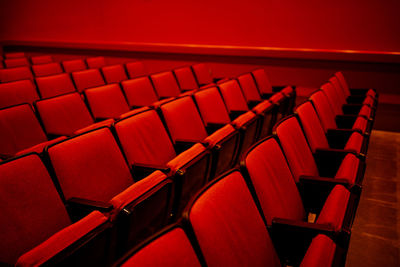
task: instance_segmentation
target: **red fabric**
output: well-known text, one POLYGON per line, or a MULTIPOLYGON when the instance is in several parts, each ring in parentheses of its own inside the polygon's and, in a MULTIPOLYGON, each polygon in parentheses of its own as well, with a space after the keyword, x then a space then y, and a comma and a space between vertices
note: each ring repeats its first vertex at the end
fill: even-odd
POLYGON ((101 68, 103 74, 106 82, 107 84, 114 83, 118 83, 124 80, 127 80, 128 78, 124 68, 123 65, 113 65, 111 66, 106 66, 101 68))
POLYGON ((33 84, 31 80, 20 80, 22 81, 9 82, 0 84, 0 108, 11 106, 24 103, 31 103, 40 98, 39 97, 33 84))
POLYGON ((266 100, 265 100, 253 108, 252 111, 258 115, 271 110, 273 108, 273 104, 270 101, 266 100))
POLYGON ((0 165, 0 225, 1 229, 0 234, 0 261, 14 266, 19 256, 38 245, 57 232, 71 224, 71 222, 65 208, 44 165, 36 154, 32 154, 0 165))
POLYGON ((120 150, 109 128, 103 128, 101 129, 78 136, 49 148, 48 152, 53 166, 62 190, 66 199, 73 197, 78 197, 93 200, 107 202, 112 198, 130 186, 133 182, 130 171, 120 150))
POLYGON ((321 122, 321 123, 326 133, 328 129, 333 129, 337 128, 337 126, 335 120, 335 115, 331 106, 327 99, 325 94, 321 91, 318 91, 313 94, 312 94, 310 98, 314 105, 321 122))
POLYGON ((23 80, 27 79, 33 81, 33 76, 31 71, 30 68, 26 67, 16 67, 18 68, 5 69, 1 69, 0 72, 0 82, 7 82, 23 80))
POLYGON ((122 114, 129 111, 129 107, 121 90, 118 84, 111 84, 103 86, 97 87, 85 90, 85 95, 87 100, 93 116, 95 120, 109 118, 118 118, 122 114))
POLYGON ((249 111, 246 101, 238 83, 236 80, 229 80, 229 81, 219 84, 219 87, 225 103, 227 108, 229 112, 236 111, 249 111))
POLYGON ((128 161, 130 165, 137 163, 148 164, 160 166, 165 166, 165 164, 176 156, 175 150, 167 133, 155 110, 149 110, 147 111, 120 121, 115 124, 115 128, 119 139, 128 161))
POLYGON ((206 64, 202 63, 197 64, 193 65, 192 64, 192 68, 197 80, 198 84, 200 85, 204 85, 208 84, 213 83, 213 77, 211 73, 211 71, 206 64))
POLYGON ((106 65, 105 58, 101 56, 99 57, 86 58, 86 62, 90 70, 91 69, 98 69, 106 65))
POLYGON ((365 116, 366 118, 370 118, 371 116, 372 111, 371 107, 365 105, 359 110, 361 111, 357 114, 360 116, 365 116))
POLYGON ((326 96, 328 101, 330 104, 333 110, 335 115, 343 115, 342 106, 344 104, 340 98, 336 93, 331 83, 327 83, 323 85, 322 84, 321 89, 326 96))
POLYGON ((328 266, 332 266, 335 254, 336 248, 336 244, 328 237, 324 235, 320 234, 313 239, 311 244, 308 249, 306 254, 301 263, 300 267, 315 267, 328 266))
POLYGON ((190 90, 199 89, 199 87, 197 83, 194 75, 190 67, 181 67, 183 68, 178 68, 174 70, 174 73, 176 77, 181 90, 185 91, 186 90, 190 90))
POLYGON ((33 73, 34 73, 36 77, 53 75, 62 73, 63 71, 60 64, 58 63, 47 63, 49 64, 45 64, 33 65, 32 67, 33 73))
POLYGON ((145 67, 143 63, 139 61, 133 61, 135 62, 130 62, 125 64, 128 74, 129 78, 131 79, 142 76, 146 75, 147 73, 145 69, 145 67))
POLYGON ((157 101, 158 98, 150 81, 148 77, 143 77, 134 79, 121 82, 121 85, 124 91, 129 104, 131 107, 136 106, 148 106, 157 101))
POLYGON ((347 142, 344 148, 346 150, 351 150, 357 153, 360 153, 364 142, 364 138, 360 133, 356 132, 354 132, 350 137, 347 142))
POLYGON ((368 124, 368 120, 366 118, 362 117, 357 117, 357 118, 353 125, 352 129, 355 130, 359 130, 363 133, 365 133, 367 129, 368 124))
POLYGON ((188 163, 193 160, 198 156, 205 152, 206 148, 201 144, 197 143, 190 148, 184 151, 178 155, 173 159, 166 164, 166 166, 170 168, 172 172, 174 172, 183 167, 188 163))
POLYGON ((299 124, 296 118, 293 117, 280 123, 276 129, 277 135, 280 141, 285 154, 292 172, 297 183, 298 182, 300 175, 305 175, 318 176, 318 170, 314 159, 305 137, 299 124))
POLYGON ((48 55, 43 55, 45 56, 32 56, 31 58, 32 64, 43 64, 52 63, 53 61, 52 57, 48 55))
POLYGON ((341 96, 341 98, 345 100, 346 102, 346 99, 348 96, 342 88, 340 82, 336 76, 334 76, 329 79, 329 80, 335 90, 337 94, 341 96))
POLYGON ((200 263, 193 248, 192 247, 190 242, 184 231, 180 228, 176 228, 164 234, 142 248, 125 262, 121 265, 125 267, 146 266, 185 267, 201 267, 200 263))
POLYGON ((78 93, 69 94, 60 96, 53 98, 42 100, 37 102, 37 108, 43 123, 45 129, 48 134, 61 135, 69 136, 79 129, 89 126, 94 122, 86 106, 81 97, 78 93))
POLYGON ((258 69, 251 72, 256 82, 258 89, 261 94, 269 94, 273 93, 273 90, 270 82, 266 73, 264 69, 258 69))
POLYGON ((26 66, 30 66, 30 64, 27 58, 23 57, 24 58, 20 58, 6 59, 5 58, 4 63, 6 67, 6 68, 10 68, 26 66))
POLYGON ((47 146, 52 145, 50 144, 56 143, 62 140, 66 139, 66 137, 62 136, 64 137, 61 137, 48 141, 35 145, 31 147, 18 152, 16 155, 22 155, 31 152, 42 153, 44 148, 47 146))
POLYGON ((212 186, 198 198, 190 209, 189 218, 195 233, 197 239, 208 266, 281 266, 275 251, 267 230, 263 222, 245 182, 243 178, 239 172, 233 172, 212 186))
POLYGON ((72 76, 76 87, 79 92, 81 92, 85 90, 86 89, 100 86, 105 85, 105 83, 101 74, 99 70, 97 69, 88 69, 90 70, 86 70, 74 72, 73 71, 72 76))
POLYGON ((79 221, 63 229, 38 246, 21 256, 18 260, 16 266, 38 266, 44 263, 50 259, 58 253, 83 237, 91 231, 95 229, 106 222, 107 218, 98 211, 94 211, 79 221))
POLYGON ((283 93, 279 92, 278 93, 274 93, 269 99, 272 103, 277 104, 281 104, 285 99, 285 95, 283 93))
POLYGON ((71 60, 63 61, 62 63, 64 70, 64 71, 70 73, 70 72, 81 71, 87 69, 86 63, 82 60, 81 59, 77 59, 75 60, 71 60))
POLYGON ((303 204, 292 174, 286 161, 285 157, 276 140, 271 138, 261 143, 251 150, 245 159, 245 163, 259 200, 268 225, 271 225, 273 218, 283 218, 303 221, 305 217, 305 212, 303 204))
POLYGON ((196 102, 203 120, 206 125, 209 123, 225 124, 230 123, 230 120, 228 112, 226 108, 223 100, 217 88, 216 87, 212 87, 207 89, 201 90, 195 93, 194 96, 196 102))
POLYGON ((358 168, 360 163, 360 160, 353 154, 348 153, 345 157, 342 162, 335 176, 335 178, 347 179, 350 184, 354 184, 355 181, 357 177, 358 168))
POLYGON ((260 101, 262 100, 259 92, 255 83, 253 76, 250 73, 239 76, 237 79, 242 89, 247 102, 252 101, 260 101))
POLYGON ((363 105, 369 105, 371 107, 375 106, 375 101, 372 96, 367 95, 367 96, 363 102, 363 105))
POLYGON ((48 140, 42 129, 31 107, 27 104, 24 104, 0 110, 0 154, 3 154, 11 156, 15 154, 19 151, 46 141, 48 140))
POLYGON ((87 132, 91 130, 97 129, 104 126, 111 127, 112 123, 114 123, 114 121, 113 119, 109 119, 100 122, 91 124, 88 126, 80 129, 76 131, 75 131, 73 135, 74 135, 87 132))
POLYGON ((232 122, 232 126, 233 124, 236 128, 240 128, 252 121, 256 118, 256 116, 253 112, 249 111, 241 115, 233 121, 232 122))
MULTIPOLYGON (((73 92, 75 92, 75 88, 69 75, 65 73, 62 74, 54 75, 46 77, 42 77, 36 78, 36 84, 37 82, 38 89, 42 97, 42 99, 73 92)), ((43 65, 38 65, 41 66, 45 66, 43 65)))
POLYGON ((342 72, 338 71, 340 72, 336 72, 335 75, 338 79, 340 84, 341 85, 344 92, 346 96, 350 96, 350 91, 347 83, 342 73, 342 72))
POLYGON ((4 53, 5 57, 5 58, 9 59, 7 58, 18 58, 25 57, 25 53, 23 52, 7 52, 9 53, 4 53))
POLYGON ((212 147, 219 143, 225 138, 232 134, 236 130, 229 124, 228 124, 223 127, 219 129, 205 139, 204 141, 208 142, 210 147, 212 147))
POLYGON ((163 98, 170 97, 178 96, 181 92, 177 82, 174 76, 171 71, 168 71, 160 73, 154 74, 150 76, 154 86, 155 90, 157 93, 159 98, 163 98))
POLYGON ((161 105, 161 110, 165 119, 166 124, 171 135, 173 141, 182 139, 187 140, 192 140, 197 142, 201 142, 207 135, 206 131, 200 116, 194 102, 191 97, 187 96, 172 101, 165 104, 161 105))
POLYGON ((139 107, 141 108, 136 108, 120 115, 119 119, 123 119, 142 112, 143 111, 145 111, 149 109, 149 107, 139 107))
POLYGON ((344 186, 340 185, 336 185, 329 195, 317 219, 316 223, 321 224, 327 224, 333 227, 335 231, 339 231, 342 227, 344 217, 346 212, 349 199, 350 193, 344 186))

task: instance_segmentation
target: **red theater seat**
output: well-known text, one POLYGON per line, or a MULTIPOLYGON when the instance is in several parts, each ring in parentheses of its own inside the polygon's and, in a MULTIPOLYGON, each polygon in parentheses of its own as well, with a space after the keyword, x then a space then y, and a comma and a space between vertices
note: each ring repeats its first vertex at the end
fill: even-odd
POLYGON ((147 72, 143 63, 139 61, 135 61, 133 62, 129 62, 125 64, 126 69, 129 77, 131 79, 147 75, 147 72))
POLYGON ((49 63, 45 64, 33 65, 32 68, 33 72, 36 77, 53 75, 63 73, 63 71, 59 63, 49 63))
POLYGON ((373 89, 355 89, 349 88, 348 84, 342 72, 338 71, 340 72, 336 72, 335 75, 338 79, 342 89, 347 97, 352 96, 370 96, 377 100, 378 96, 377 92, 373 89))
POLYGON ((274 92, 272 86, 264 69, 258 69, 251 72, 255 80, 260 94, 261 94, 262 98, 266 99, 270 97, 274 92))
POLYGON ((155 91, 157 92, 158 96, 160 99, 179 96, 181 93, 180 89, 176 80, 176 79, 171 71, 167 71, 165 72, 159 73, 151 75, 150 77, 153 83, 155 91))
POLYGON ((44 77, 40 77, 36 78, 36 82, 38 87, 38 89, 43 99, 52 97, 65 94, 74 92, 76 91, 70 76, 69 74, 63 73, 64 74, 53 75, 44 77))
POLYGON ((23 57, 19 58, 6 59, 5 58, 4 63, 6 67, 7 68, 12 68, 17 67, 30 66, 30 64, 27 58, 23 57))
POLYGON ((97 211, 93 212, 76 222, 71 221, 63 202, 54 186, 53 182, 39 156, 35 154, 29 154, 0 164, 0 193, 1 197, 0 206, 2 211, 0 216, 1 220, 0 243, 0 261, 4 264, 12 266, 26 266, 55 265, 70 266, 83 264, 94 265, 102 265, 106 264, 109 251, 108 234, 109 223, 106 217, 97 211))
POLYGON ((25 53, 23 52, 7 52, 9 53, 4 53, 6 59, 16 58, 20 58, 25 57, 25 53))
POLYGON ((201 86, 207 85, 213 83, 214 81, 211 71, 205 63, 200 63, 198 64, 192 65, 192 70, 196 77, 198 85, 201 86))
POLYGON ((71 60, 63 61, 62 64, 65 72, 69 72, 68 73, 77 71, 81 71, 87 69, 87 66, 85 62, 81 59, 77 59, 75 60, 71 60))
POLYGON ((128 79, 126 72, 123 66, 124 65, 113 65, 111 66, 105 66, 101 68, 103 74, 106 82, 107 84, 114 83, 118 83, 120 82, 128 79))
POLYGON ((200 89, 196 81, 196 79, 191 68, 189 67, 183 67, 175 69, 173 71, 178 82, 179 86, 182 91, 187 91, 200 89))
POLYGON ((105 82, 99 70, 100 69, 91 69, 87 70, 79 71, 72 73, 72 77, 75 83, 76 89, 80 92, 84 91, 86 89, 100 86, 105 85, 105 82))
POLYGON ((32 56, 31 59, 32 64, 36 65, 37 64, 43 64, 52 63, 53 61, 52 57, 48 55, 43 55, 45 56, 32 56))
POLYGON ((33 76, 31 71, 29 67, 16 67, 18 68, 2 69, 0 71, 0 82, 5 83, 3 82, 8 82, 22 80, 28 79, 33 81, 33 76))
POLYGON ((18 81, 5 83, 0 84, 0 108, 2 108, 19 104, 26 103, 32 104, 35 100, 39 99, 37 92, 34 85, 31 80, 22 80, 18 81))
POLYGON ((254 80, 251 74, 249 72, 248 74, 244 74, 237 77, 237 80, 240 86, 245 97, 246 101, 249 105, 249 106, 253 107, 257 104, 261 102, 262 100, 261 96, 258 90, 254 80))
POLYGON ((126 96, 128 103, 131 108, 149 106, 158 100, 158 98, 150 80, 148 76, 136 78, 135 79, 127 80, 120 83, 126 96))
POLYGON ((106 66, 106 62, 104 57, 100 56, 98 57, 96 57, 86 58, 86 62, 89 69, 98 69, 104 66, 106 66))

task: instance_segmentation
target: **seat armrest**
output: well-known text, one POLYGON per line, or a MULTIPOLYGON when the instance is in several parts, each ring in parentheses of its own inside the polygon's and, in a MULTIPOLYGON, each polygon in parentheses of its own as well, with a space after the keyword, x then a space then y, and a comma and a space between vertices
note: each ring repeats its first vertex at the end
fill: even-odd
POLYGON ((208 135, 210 135, 216 131, 224 126, 225 126, 225 124, 219 123, 207 123, 206 128, 206 132, 207 130, 208 135))
POLYGON ((91 212, 95 210, 97 210, 103 213, 106 213, 112 211, 113 207, 110 203, 80 198, 75 197, 68 199, 66 202, 66 206, 73 222, 77 221, 86 216, 91 212))
POLYGON ((231 111, 229 114, 229 116, 232 121, 241 115, 247 112, 248 111, 231 111))
MULTIPOLYGON (((179 154, 193 146, 195 144, 200 142, 198 140, 182 139, 178 139, 174 142, 176 153, 179 154)), ((206 147, 208 147, 208 143, 202 141, 201 143, 206 147)))
POLYGON ((167 174, 168 172, 169 174, 170 170, 168 167, 160 165, 149 164, 139 163, 136 163, 132 164, 132 174, 135 179, 135 181, 138 181, 146 177, 152 173, 157 170, 159 170, 167 174))
POLYGON ((258 100, 251 100, 247 103, 250 110, 260 103, 262 102, 258 100))

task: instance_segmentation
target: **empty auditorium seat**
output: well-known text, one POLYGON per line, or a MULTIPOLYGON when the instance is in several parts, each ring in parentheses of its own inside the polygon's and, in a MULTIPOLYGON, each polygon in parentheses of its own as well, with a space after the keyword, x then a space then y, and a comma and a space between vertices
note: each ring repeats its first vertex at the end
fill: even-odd
POLYGON ((61 266, 90 265, 107 266, 109 251, 109 226, 108 219, 98 211, 93 212, 76 222, 71 221, 66 209, 44 165, 37 154, 29 154, 0 164, 0 191, 1 199, 0 206, 2 211, 0 216, 1 220, 0 242, 0 261, 7 266, 28 266, 57 265, 61 266))
POLYGON ((96 57, 86 58, 86 62, 89 69, 98 69, 104 66, 106 66, 106 62, 104 57, 100 56, 98 57, 96 57))
POLYGON ((10 68, 26 66, 30 66, 30 64, 27 58, 23 57, 19 58, 16 58, 6 59, 5 58, 4 63, 6 67, 6 68, 10 68))
POLYGON ((258 90, 253 77, 250 73, 249 73, 238 76, 237 79, 242 90, 246 100, 249 105, 249 106, 253 107, 257 104, 261 102, 262 100, 261 96, 258 90))
POLYGON ((270 97, 271 97, 274 92, 272 86, 264 69, 258 69, 251 72, 255 80, 260 94, 261 94, 262 98, 266 99, 270 97))
POLYGON ((150 80, 146 75, 145 77, 135 78, 136 79, 127 80, 120 83, 126 96, 128 103, 131 108, 146 106, 150 105, 158 100, 158 98, 150 80))
POLYGON ((171 180, 159 170, 139 181, 133 179, 129 168, 121 151, 109 128, 105 127, 76 136, 49 147, 47 153, 53 168, 64 197, 70 205, 75 205, 76 210, 71 212, 78 212, 82 207, 90 210, 98 208, 109 213, 116 226, 117 240, 120 252, 128 248, 152 234, 166 224, 170 213, 171 205, 171 180), (87 203, 86 207, 78 204, 87 203))
POLYGON ((6 59, 16 58, 20 58, 25 57, 25 53, 23 52, 6 52, 8 53, 4 53, 6 59))
POLYGON ((79 71, 75 72, 72 72, 72 77, 74 81, 77 90, 80 92, 84 91, 86 89, 100 86, 105 85, 105 82, 99 70, 100 69, 90 69, 88 70, 79 71))
POLYGON ((52 57, 48 55, 43 55, 45 56, 33 56, 31 57, 31 61, 33 65, 39 64, 43 64, 52 63, 53 61, 52 57))
POLYGON ((237 116, 246 112, 249 111, 246 100, 237 81, 235 80, 230 80, 219 84, 219 88, 229 113, 232 119, 236 118, 237 116))
POLYGON ((183 67, 175 69, 173 71, 175 75, 178 82, 179 86, 182 91, 187 91, 199 89, 196 79, 191 68, 189 66, 187 67, 183 67))
POLYGON ((44 77, 40 77, 36 78, 36 82, 37 86, 42 98, 49 98, 51 97, 69 93, 74 92, 75 92, 75 88, 69 75, 70 74, 62 73, 64 74, 53 75, 44 77))
POLYGON ((74 60, 67 60, 62 62, 63 67, 65 72, 69 72, 68 73, 72 72, 79 71, 87 69, 87 66, 85 62, 81 59, 76 59, 74 60))
POLYGON ((205 63, 198 63, 200 64, 195 64, 191 66, 194 74, 195 74, 197 81, 197 82, 199 86, 203 86, 214 82, 213 76, 210 69, 208 67, 205 63))
POLYGON ((96 121, 112 118, 119 118, 122 114, 130 111, 129 107, 121 90, 119 84, 110 84, 85 90, 84 93, 86 97, 89 107, 93 116, 96 121))
POLYGON ((81 97, 78 93, 72 93, 42 100, 36 102, 36 107, 47 134, 51 136, 68 136, 73 134, 78 131, 80 132, 99 127, 103 125, 110 125, 113 121, 112 119, 93 124, 95 123, 91 115, 81 97))
POLYGON ((164 72, 151 75, 150 77, 154 86, 154 88, 157 93, 159 98, 163 98, 174 97, 179 96, 181 93, 179 86, 176 80, 176 79, 171 71, 168 71, 164 72))
POLYGON ((28 80, 33 80, 33 76, 31 71, 29 67, 16 67, 18 68, 2 69, 0 71, 0 82, 8 82, 21 80, 30 79, 28 80))
POLYGON ((62 73, 63 71, 59 63, 47 63, 49 64, 45 64, 33 65, 32 68, 33 72, 36 77, 53 75, 62 73))
POLYGON ((19 154, 30 151, 41 152, 45 146, 62 139, 59 139, 50 141, 49 142, 30 105, 26 104, 22 104, 0 110, 0 157, 7 158, 19 153, 19 154))
POLYGON ((105 66, 101 68, 103 75, 107 84, 114 83, 118 83, 120 82, 128 79, 127 75, 123 66, 123 65, 120 64, 118 65, 105 66))
POLYGON ((147 72, 144 65, 141 61, 136 61, 132 62, 129 62, 125 64, 126 69, 129 77, 131 79, 147 75, 147 72))
POLYGON ((19 104, 26 103, 32 104, 35 100, 39 99, 37 92, 34 85, 31 80, 20 80, 22 81, 17 81, 5 83, 0 84, 0 108, 2 108, 19 104))

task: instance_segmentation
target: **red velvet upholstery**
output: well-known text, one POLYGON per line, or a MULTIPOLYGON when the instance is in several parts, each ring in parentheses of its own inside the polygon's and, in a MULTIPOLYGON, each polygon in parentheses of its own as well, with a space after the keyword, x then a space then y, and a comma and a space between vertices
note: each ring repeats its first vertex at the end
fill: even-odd
POLYGON ((71 60, 63 61, 62 64, 65 72, 69 72, 68 73, 77 71, 81 71, 87 69, 86 63, 81 59, 74 59, 76 60, 71 60))
POLYGON ((206 125, 210 124, 208 123, 225 124, 230 123, 229 115, 221 95, 216 87, 211 87, 194 93, 194 97, 198 107, 203 120, 206 125))
MULTIPOLYGON (((61 74, 55 75, 53 75, 45 77, 40 77, 36 78, 36 82, 40 93, 42 98, 49 98, 51 97, 69 93, 74 92, 75 92, 75 88, 69 75, 65 73, 61 74)), ((37 65, 40 66, 45 66, 43 65, 37 65)))
POLYGON ((199 87, 197 83, 194 75, 191 68, 189 67, 183 67, 172 70, 174 73, 178 82, 179 86, 182 91, 185 91, 199 89, 199 87))
POLYGON ((251 72, 255 80, 259 91, 261 95, 264 94, 272 94, 273 92, 272 86, 264 69, 258 69, 251 72))
POLYGON ((324 235, 320 234, 313 239, 311 244, 308 249, 306 254, 302 261, 300 267, 314 267, 327 266, 331 266, 335 256, 336 244, 328 237, 324 235))
POLYGON ((104 57, 100 56, 98 57, 86 58, 86 62, 90 70, 91 69, 98 69, 106 65, 106 62, 104 57))
POLYGON ((23 57, 22 58, 18 58, 6 59, 5 58, 4 63, 6 67, 6 68, 10 68, 26 66, 30 66, 30 64, 27 58, 23 57))
POLYGON ((348 180, 349 184, 354 184, 356 181, 357 174, 360 163, 360 160, 353 154, 347 154, 344 158, 335 176, 335 178, 339 178, 348 180))
POLYGON ((16 155, 21 155, 26 154, 31 152, 42 153, 45 147, 58 142, 67 138, 64 136, 60 137, 56 138, 49 141, 43 142, 25 149, 18 152, 16 155))
POLYGON ((135 61, 133 62, 129 62, 125 64, 129 78, 131 79, 143 76, 147 74, 147 72, 143 63, 139 61, 135 61))
POLYGON ((0 84, 0 108, 2 108, 14 105, 25 103, 32 103, 39 98, 39 97, 32 81, 28 80, 22 80, 18 81, 0 84))
POLYGON ((211 71, 205 63, 201 63, 193 65, 192 64, 192 69, 197 81, 200 86, 205 85, 212 83, 213 83, 213 77, 211 73, 211 71))
POLYGON ((119 65, 106 66, 101 68, 103 74, 106 82, 107 84, 112 83, 118 83, 124 80, 127 80, 128 78, 124 68, 123 65, 119 64, 119 65))
POLYGON ((23 52, 7 52, 9 53, 4 53, 6 59, 11 58, 18 58, 25 57, 25 53, 23 52))
POLYGON ((110 84, 103 86, 97 87, 85 90, 85 95, 93 116, 95 120, 98 120, 110 118, 118 118, 122 114, 130 111, 129 107, 121 90, 120 86, 117 84, 110 84))
POLYGON ((253 101, 257 101, 261 102, 262 101, 261 97, 254 80, 253 76, 249 73, 241 75, 239 77, 238 75, 237 79, 241 87, 247 102, 253 101))
POLYGON ((1 69, 0 72, 0 82, 4 83, 5 82, 17 81, 22 80, 28 79, 29 80, 33 80, 33 76, 31 71, 30 68, 26 67, 16 67, 18 68, 5 69, 1 69))
POLYGON ((95 87, 100 86, 105 84, 104 80, 99 70, 97 69, 88 69, 90 70, 86 70, 74 72, 72 74, 73 79, 75 83, 76 89, 80 92, 84 91, 86 89, 95 87))
POLYGON ((238 83, 236 80, 229 80, 229 81, 219 84, 219 87, 225 103, 227 108, 229 112, 240 111, 249 111, 246 101, 238 83))
POLYGON ((148 76, 144 77, 128 80, 121 82, 121 85, 124 91, 130 107, 135 107, 148 106, 157 101, 158 99, 150 80, 149 80, 148 76))
POLYGON ((203 255, 208 266, 280 266, 280 263, 267 230, 264 224, 243 178, 239 172, 235 171, 219 180, 199 196, 190 208, 189 213, 189 219, 203 255))
POLYGON ((180 89, 176 80, 172 72, 170 71, 166 71, 168 72, 157 73, 159 74, 154 74, 150 76, 154 86, 155 90, 160 98, 176 97, 177 96, 181 93, 180 89))
POLYGON ((31 59, 32 64, 36 65, 37 64, 43 64, 52 63, 53 61, 52 57, 48 55, 44 55, 42 56, 32 56, 31 59))
POLYGON ((33 72, 36 77, 53 75, 62 73, 63 71, 60 64, 55 62, 53 63, 41 64, 37 65, 33 65, 32 68, 33 72))

